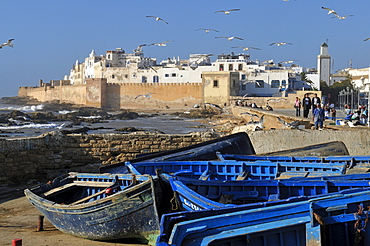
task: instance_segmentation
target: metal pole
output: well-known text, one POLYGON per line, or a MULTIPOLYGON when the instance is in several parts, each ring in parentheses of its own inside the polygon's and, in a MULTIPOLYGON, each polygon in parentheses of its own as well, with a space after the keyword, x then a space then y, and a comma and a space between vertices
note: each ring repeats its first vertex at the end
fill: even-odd
POLYGON ((351 112, 354 112, 355 107, 354 106, 354 94, 352 88, 351 91, 351 108, 352 108, 351 112))

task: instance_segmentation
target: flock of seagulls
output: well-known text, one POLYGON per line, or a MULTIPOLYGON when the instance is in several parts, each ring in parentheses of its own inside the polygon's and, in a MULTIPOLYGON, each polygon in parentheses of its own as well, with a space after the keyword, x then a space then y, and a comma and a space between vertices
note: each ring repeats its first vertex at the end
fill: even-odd
MULTIPOLYGON (((326 7, 322 7, 322 9, 326 10, 328 15, 333 15, 332 19, 333 18, 337 18, 341 20, 347 19, 349 17, 354 15, 345 15, 341 16, 334 10, 326 7)), ((216 11, 213 13, 223 13, 226 15, 228 15, 234 12, 240 11, 240 9, 236 8, 235 9, 221 10, 216 11)), ((235 36, 219 36, 214 38, 223 38, 229 40, 227 41, 239 40, 243 40, 245 39, 235 36)), ((203 31, 206 33, 215 32, 219 32, 218 30, 210 28, 199 28, 195 30, 198 31, 203 31)), ((243 50, 243 51, 256 50, 260 50, 259 48, 251 47, 239 46, 235 46, 237 47, 230 47, 233 48, 239 48, 243 50)), ((292 43, 286 42, 275 42, 268 45, 271 46, 278 46, 276 47, 287 45, 292 45, 292 43)), ((168 22, 161 18, 156 16, 147 16, 145 17, 153 18, 157 21, 161 21, 167 24, 169 24, 168 22)), ((166 46, 166 43, 170 42, 172 41, 165 41, 167 42, 158 43, 151 44, 151 45, 166 46)), ((289 60, 291 61, 285 61, 279 63, 281 64, 287 64, 297 60, 289 60)), ((370 37, 365 39, 363 40, 365 41, 369 41, 370 37)), ((141 51, 142 46, 141 48, 135 49, 141 51)), ((285 1, 290 1, 288 0, 282 0, 285 1)))
POLYGON ((328 13, 328 15, 332 14, 335 16, 331 18, 337 18, 341 20, 343 20, 350 16, 354 16, 352 15, 346 15, 342 16, 338 15, 338 13, 334 10, 329 8, 323 7, 321 8, 328 11, 327 15, 328 13))
POLYGON ((15 39, 9 39, 8 41, 0 45, 0 49, 4 47, 4 46, 8 46, 13 48, 14 44, 11 42, 15 39))

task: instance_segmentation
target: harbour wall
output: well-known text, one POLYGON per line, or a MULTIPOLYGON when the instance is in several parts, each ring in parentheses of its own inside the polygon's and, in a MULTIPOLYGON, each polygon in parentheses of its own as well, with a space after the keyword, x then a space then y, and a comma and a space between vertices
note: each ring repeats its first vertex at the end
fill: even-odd
MULTIPOLYGON (((180 148, 221 137, 220 135, 213 133, 199 133, 172 135, 160 134, 96 134, 82 135, 78 134, 64 135, 59 132, 53 132, 35 138, 0 140, 0 184, 25 184, 28 180, 44 181, 70 171, 87 172, 96 172, 101 165, 113 164, 133 159, 139 154, 180 148)), ((272 152, 302 147, 334 141, 342 141, 347 147, 350 155, 369 155, 370 143, 368 137, 370 130, 326 130, 322 131, 312 130, 274 130, 250 132, 249 136, 257 154, 272 152)))
POLYGON ((77 134, 65 135, 59 132, 52 132, 35 138, 13 139, 0 139, 0 184, 11 184, 24 183, 30 180, 35 180, 40 181, 53 179, 55 177, 70 171, 85 172, 98 172, 98 168, 103 165, 113 164, 133 159, 139 154, 175 149, 214 139, 220 136, 213 133, 196 133, 181 135, 151 134, 88 134, 90 135, 77 134))
POLYGON ((19 87, 18 94, 19 97, 28 97, 36 99, 41 102, 58 101, 62 103, 70 103, 74 104, 100 108, 120 109, 121 108, 127 109, 136 108, 148 108, 181 107, 188 105, 193 105, 202 102, 202 92, 203 88, 201 83, 107 83, 106 79, 87 79, 86 84, 80 85, 67 85, 60 83, 56 86, 51 86, 44 84, 40 87, 19 87))

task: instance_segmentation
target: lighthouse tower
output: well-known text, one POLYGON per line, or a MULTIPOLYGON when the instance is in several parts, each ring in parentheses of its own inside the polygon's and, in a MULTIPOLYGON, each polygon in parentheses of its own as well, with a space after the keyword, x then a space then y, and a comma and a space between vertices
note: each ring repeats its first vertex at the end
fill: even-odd
POLYGON ((320 55, 318 55, 318 59, 317 68, 319 76, 319 80, 320 82, 322 81, 326 82, 329 87, 330 85, 330 78, 331 68, 330 70, 331 57, 328 53, 328 45, 325 43, 324 42, 321 46, 320 51, 320 55))

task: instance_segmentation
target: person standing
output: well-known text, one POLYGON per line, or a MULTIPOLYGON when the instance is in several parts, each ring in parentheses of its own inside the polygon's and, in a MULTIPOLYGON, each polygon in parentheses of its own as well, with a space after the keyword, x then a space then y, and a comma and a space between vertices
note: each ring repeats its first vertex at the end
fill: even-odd
POLYGON ((317 104, 321 104, 321 100, 320 99, 317 95, 317 93, 315 93, 313 98, 312 99, 311 106, 312 104, 312 111, 313 113, 316 108, 317 104))
POLYGON ((316 131, 317 129, 322 130, 323 128, 323 123, 325 118, 325 114, 324 110, 321 106, 321 104, 317 104, 316 107, 313 112, 313 119, 316 131))
POLYGON ((296 99, 294 103, 294 107, 296 110, 296 116, 300 116, 301 106, 301 102, 299 98, 297 96, 296 99))
POLYGON ((308 94, 305 94, 304 98, 303 99, 303 116, 304 118, 308 118, 309 111, 311 108, 311 100, 308 96, 308 94))

